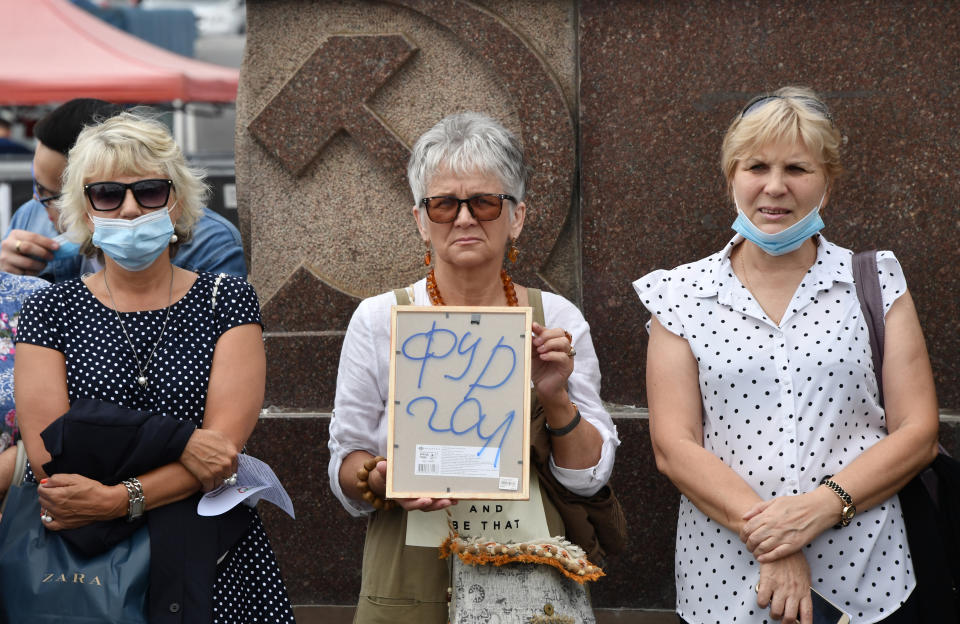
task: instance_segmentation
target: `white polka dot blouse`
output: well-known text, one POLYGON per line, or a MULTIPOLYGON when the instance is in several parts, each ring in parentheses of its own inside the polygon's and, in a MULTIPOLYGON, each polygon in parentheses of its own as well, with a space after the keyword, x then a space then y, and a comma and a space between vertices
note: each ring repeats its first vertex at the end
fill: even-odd
MULTIPOLYGON (((867 329, 861 314, 852 275, 852 253, 819 237, 817 259, 793 296, 779 324, 773 323, 732 271, 729 252, 744 239, 737 234, 719 253, 675 269, 654 271, 632 283, 643 304, 666 329, 687 341, 698 363, 704 446, 739 474, 764 499, 807 492, 817 487, 822 477, 836 473, 887 434, 883 409, 879 403, 867 329)), ((873 623, 891 614, 908 597, 915 584, 899 502, 896 496, 860 514, 843 530, 827 530, 803 550, 811 569, 812 586, 845 610, 857 623, 873 623)), ((757 607, 755 590, 759 567, 737 535, 710 519, 682 495, 677 528, 675 564, 678 613, 691 624, 772 622, 768 610, 757 607)), ((902 268, 892 252, 877 253, 885 314, 906 288, 902 268)))

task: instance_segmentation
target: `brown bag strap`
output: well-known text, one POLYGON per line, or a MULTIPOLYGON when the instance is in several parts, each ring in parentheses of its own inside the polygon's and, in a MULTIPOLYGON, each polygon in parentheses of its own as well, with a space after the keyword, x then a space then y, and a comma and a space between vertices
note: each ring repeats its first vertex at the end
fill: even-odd
MULTIPOLYGON (((27 457, 23 440, 19 439, 16 444, 17 452, 13 474, 7 491, 9 494, 9 487, 19 487, 23 480, 26 471, 27 457)), ((4 512, 8 497, 4 494, 0 507, 0 514, 4 512)))
POLYGON ((532 320, 542 326, 545 326, 545 317, 542 299, 542 292, 540 289, 532 288, 527 288, 528 300, 533 312, 532 316, 532 320))
POLYGON ((401 288, 399 289, 394 289, 394 293, 397 301, 397 305, 411 305, 412 303, 410 297, 406 288, 401 288))
MULTIPOLYGON (((618 553, 625 549, 627 537, 625 516, 618 500, 608 484, 590 498, 570 493, 555 477, 549 467, 549 458, 551 450, 550 436, 545 428, 545 416, 541 406, 533 397, 533 416, 531 424, 531 458, 545 492, 563 520, 566 538, 582 547, 592 562, 603 567, 606 556, 618 553)), ((527 288, 528 302, 533 311, 532 320, 542 326, 546 325, 541 289, 527 288)))
POLYGON ((880 406, 884 405, 883 395, 882 372, 884 344, 884 319, 882 293, 875 250, 868 250, 854 254, 852 267, 857 296, 868 329, 873 363, 879 392, 880 406))

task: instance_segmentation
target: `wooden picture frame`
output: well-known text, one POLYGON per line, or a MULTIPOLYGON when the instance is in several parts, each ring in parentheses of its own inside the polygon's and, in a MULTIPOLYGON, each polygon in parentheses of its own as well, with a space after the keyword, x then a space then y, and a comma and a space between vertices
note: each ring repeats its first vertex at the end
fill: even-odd
POLYGON ((531 339, 532 308, 526 307, 393 306, 391 317, 391 346, 388 415, 388 464, 386 494, 388 498, 432 498, 522 500, 529 499, 531 339))

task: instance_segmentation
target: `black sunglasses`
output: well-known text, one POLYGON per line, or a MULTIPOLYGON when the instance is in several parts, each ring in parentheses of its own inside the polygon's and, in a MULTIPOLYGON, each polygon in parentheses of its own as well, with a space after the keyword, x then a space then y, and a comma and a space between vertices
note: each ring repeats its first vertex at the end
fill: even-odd
POLYGON ((127 184, 118 182, 98 182, 85 185, 84 190, 94 210, 99 211, 111 211, 120 207, 123 203, 128 189, 133 193, 134 198, 141 207, 148 209, 154 209, 166 206, 172 186, 172 179, 146 179, 127 184))
POLYGON ((429 220, 439 224, 454 222, 459 214, 461 204, 466 204, 470 215, 478 221, 489 221, 496 220, 502 212, 503 200, 506 199, 516 203, 517 201, 513 196, 504 194, 481 194, 462 199, 454 196, 440 196, 426 197, 420 200, 425 207, 429 220))
POLYGON ((801 101, 810 110, 820 115, 833 124, 833 117, 825 103, 817 99, 803 96, 794 96, 786 97, 774 94, 761 94, 751 99, 741 110, 738 117, 738 120, 749 114, 750 112, 759 108, 765 103, 771 100, 784 99, 795 99, 801 101))

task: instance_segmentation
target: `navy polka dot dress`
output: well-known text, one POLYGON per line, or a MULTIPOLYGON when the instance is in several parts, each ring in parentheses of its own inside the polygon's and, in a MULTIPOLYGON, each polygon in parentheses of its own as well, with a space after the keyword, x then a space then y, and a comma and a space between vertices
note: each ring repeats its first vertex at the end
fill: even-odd
MULTIPOLYGON (((143 388, 137 382, 140 373, 115 311, 102 304, 79 279, 56 284, 28 298, 21 314, 17 341, 59 350, 65 355, 69 401, 83 397, 104 400, 126 407, 162 413, 170 417, 202 424, 213 354, 218 338, 226 331, 242 324, 261 323, 259 304, 253 288, 241 278, 201 273, 186 295, 172 305, 167 326, 163 328, 168 309, 124 313, 120 315, 149 383, 143 388)), ((295 622, 277 562, 257 513, 252 508, 250 530, 220 565, 213 590, 213 622, 218 624, 295 622)))

